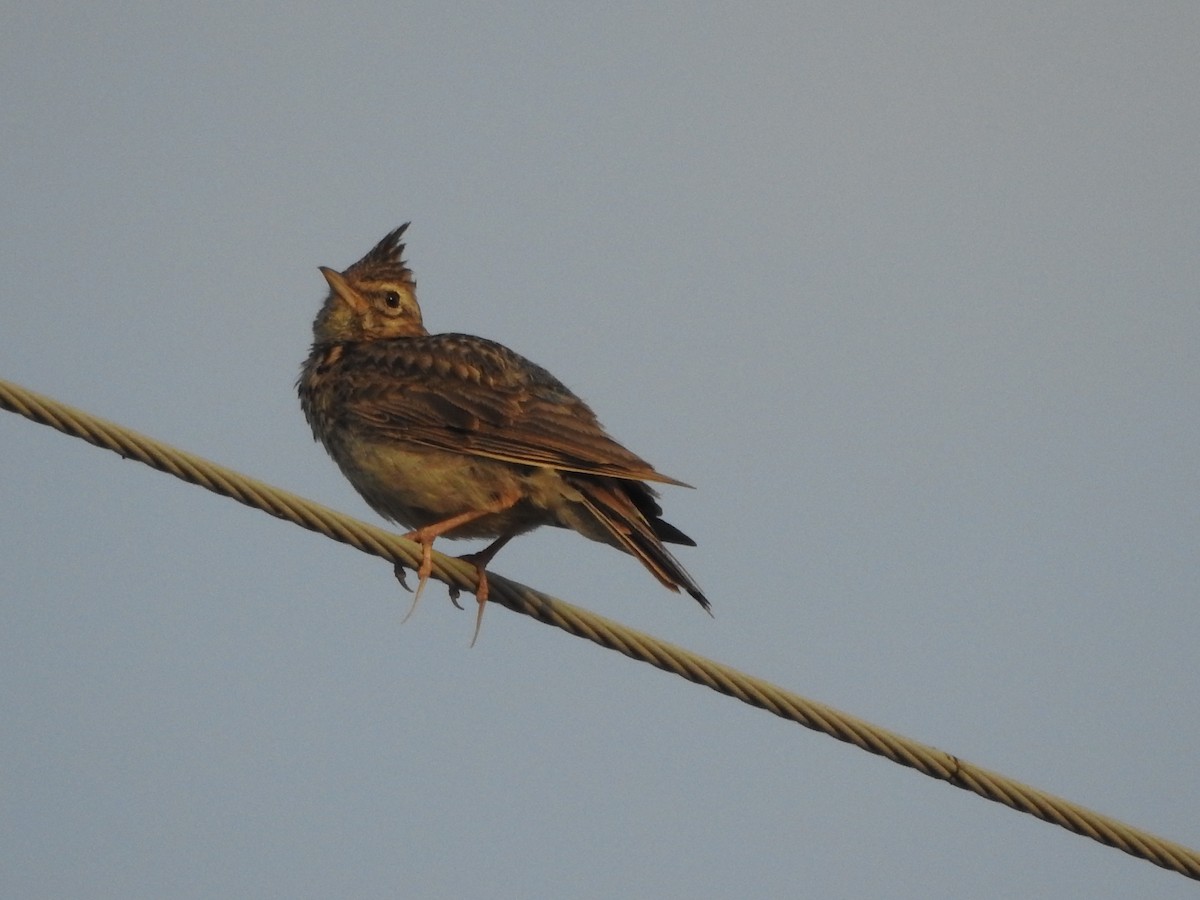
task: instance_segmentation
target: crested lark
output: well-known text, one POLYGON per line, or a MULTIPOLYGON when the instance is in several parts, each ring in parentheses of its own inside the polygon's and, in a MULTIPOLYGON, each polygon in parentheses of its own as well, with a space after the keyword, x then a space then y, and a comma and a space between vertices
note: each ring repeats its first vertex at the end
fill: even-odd
POLYGON ((382 516, 412 530, 405 536, 421 544, 423 555, 414 605, 432 570, 431 545, 437 537, 494 539, 486 549, 466 557, 478 570, 476 635, 488 592, 486 565, 511 538, 545 524, 567 528, 633 555, 668 589, 684 589, 708 611, 710 604, 695 582, 662 543, 696 544, 664 519, 649 482, 681 485, 620 445, 606 433, 590 408, 547 371, 496 342, 464 334, 429 334, 423 325, 411 271, 402 258, 406 224, 384 237, 367 255, 343 272, 320 267, 331 291, 313 324, 314 342, 298 383, 301 405, 314 434, 369 505, 382 516))

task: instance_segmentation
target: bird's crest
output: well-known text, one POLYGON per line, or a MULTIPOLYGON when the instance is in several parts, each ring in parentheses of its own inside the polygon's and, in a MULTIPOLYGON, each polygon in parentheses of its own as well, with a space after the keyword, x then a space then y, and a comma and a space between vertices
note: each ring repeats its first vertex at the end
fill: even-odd
POLYGON ((392 280, 411 285, 415 285, 411 270, 407 266, 403 258, 405 246, 401 239, 410 223, 407 222, 388 234, 370 251, 345 272, 346 277, 353 280, 369 280, 373 281, 392 280))

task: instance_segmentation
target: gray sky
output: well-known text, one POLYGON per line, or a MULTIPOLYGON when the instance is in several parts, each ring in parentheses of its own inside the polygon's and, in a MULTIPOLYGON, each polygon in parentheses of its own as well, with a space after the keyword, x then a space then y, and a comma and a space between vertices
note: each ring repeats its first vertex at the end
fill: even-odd
MULTIPOLYGON (((1155 3, 871 4, 712 6, 359 4, 322 8, 10 4, 0 38, 3 311, 0 375, 348 512, 377 521, 310 437, 292 389, 325 288, 316 266, 345 267, 403 220, 427 325, 496 338, 547 367, 591 403, 619 440, 698 491, 666 490, 667 518, 700 542, 679 555, 713 600, 716 618, 662 589, 635 561, 569 533, 535 533, 500 554, 496 571, 1182 843, 1200 847, 1197 561, 1200 557, 1200 343, 1199 6, 1155 3)), ((1195 896, 1193 883, 494 607, 471 651, 472 620, 433 585, 412 621, 386 564, 10 415, 0 414, 0 895, 15 897, 399 897, 1062 897, 1195 896)))

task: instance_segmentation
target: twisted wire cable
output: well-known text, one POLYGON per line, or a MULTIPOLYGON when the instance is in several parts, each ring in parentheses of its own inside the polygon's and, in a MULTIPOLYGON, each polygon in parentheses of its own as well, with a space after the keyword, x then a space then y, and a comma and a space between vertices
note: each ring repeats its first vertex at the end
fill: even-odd
MULTIPOLYGON (((1122 822, 1011 779, 726 666, 489 572, 490 600, 535 619, 867 751, 1180 874, 1200 881, 1200 852, 1129 826, 1122 822)), ((91 415, 0 379, 0 407, 181 479, 392 562, 415 568, 420 562, 420 547, 414 542, 91 415)), ((433 578, 466 592, 474 591, 477 576, 472 564, 434 552, 433 578)))

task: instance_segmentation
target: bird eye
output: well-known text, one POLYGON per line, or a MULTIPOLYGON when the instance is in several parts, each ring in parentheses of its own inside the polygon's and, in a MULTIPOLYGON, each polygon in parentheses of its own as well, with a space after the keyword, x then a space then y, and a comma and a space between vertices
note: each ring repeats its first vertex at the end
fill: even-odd
POLYGON ((390 308, 394 309, 399 307, 401 299, 399 293, 395 291, 388 291, 384 297, 386 305, 390 308))

